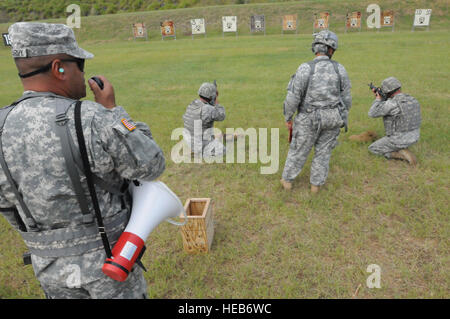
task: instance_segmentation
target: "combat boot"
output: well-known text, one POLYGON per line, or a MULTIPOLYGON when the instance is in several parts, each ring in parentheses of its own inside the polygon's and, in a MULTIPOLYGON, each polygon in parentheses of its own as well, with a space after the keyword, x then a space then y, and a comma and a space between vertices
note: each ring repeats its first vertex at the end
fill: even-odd
POLYGON ((313 194, 317 194, 319 192, 320 188, 320 186, 312 185, 311 183, 311 193, 313 194))
POLYGON ((284 180, 285 179, 281 179, 280 181, 282 186, 285 190, 291 190, 292 186, 292 183, 284 180))
POLYGON ((407 149, 402 149, 397 152, 393 152, 390 154, 392 159, 393 158, 407 161, 411 166, 415 166, 417 164, 417 160, 414 154, 407 149))

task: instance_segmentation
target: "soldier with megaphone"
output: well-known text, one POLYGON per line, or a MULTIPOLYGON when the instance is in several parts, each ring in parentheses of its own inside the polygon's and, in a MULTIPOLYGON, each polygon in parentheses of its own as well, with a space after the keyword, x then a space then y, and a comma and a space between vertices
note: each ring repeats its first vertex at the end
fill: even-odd
POLYGON ((111 250, 127 226, 131 210, 131 199, 127 190, 129 181, 136 180, 150 182, 160 176, 166 167, 162 150, 154 140, 148 126, 144 123, 133 121, 122 106, 116 106, 113 85, 102 75, 88 82, 96 101, 80 100, 86 96, 85 73, 85 60, 93 58, 92 54, 80 48, 71 29, 63 24, 29 23, 14 23, 9 29, 12 46, 12 53, 25 91, 22 97, 9 106, 0 110, 0 204, 1 212, 20 233, 30 252, 23 261, 30 262, 47 298, 144 298, 147 294, 147 285, 140 268, 134 264, 129 266, 127 278, 121 282, 102 271, 106 258, 117 261, 111 250))

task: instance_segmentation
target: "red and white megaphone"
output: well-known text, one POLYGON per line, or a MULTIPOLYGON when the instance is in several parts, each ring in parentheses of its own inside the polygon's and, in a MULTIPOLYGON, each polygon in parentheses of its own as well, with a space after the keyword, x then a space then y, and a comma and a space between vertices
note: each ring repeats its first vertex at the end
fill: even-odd
POLYGON ((159 224, 165 220, 171 223, 179 226, 184 225, 187 221, 186 213, 180 200, 165 184, 159 181, 153 181, 151 182, 140 182, 139 187, 131 183, 130 188, 133 200, 133 204, 130 219, 124 231, 119 238, 112 251, 112 258, 107 258, 102 268, 103 273, 115 280, 124 282, 136 260, 140 255, 148 236, 159 224), (176 217, 183 213, 185 214, 184 223, 179 223, 169 219, 171 217, 176 217))

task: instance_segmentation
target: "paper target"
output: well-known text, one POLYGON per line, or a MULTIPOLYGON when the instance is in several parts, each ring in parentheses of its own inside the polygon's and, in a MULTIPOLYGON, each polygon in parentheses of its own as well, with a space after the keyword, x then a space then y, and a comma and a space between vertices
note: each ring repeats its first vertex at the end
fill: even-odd
POLYGON ((191 20, 192 33, 193 35, 204 34, 206 33, 205 25, 205 21, 202 17, 201 19, 191 19, 190 22, 191 20))
POLYGON ((429 26, 432 9, 416 9, 415 13, 414 22, 413 26, 429 26))
POLYGON ((222 19, 223 28, 223 32, 237 32, 237 17, 235 16, 223 16, 222 19))

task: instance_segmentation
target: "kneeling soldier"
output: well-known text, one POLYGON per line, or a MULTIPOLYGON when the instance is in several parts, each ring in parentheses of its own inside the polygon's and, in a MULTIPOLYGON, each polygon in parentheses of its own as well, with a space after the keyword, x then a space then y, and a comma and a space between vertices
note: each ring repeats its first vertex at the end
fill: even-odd
POLYGON ((183 136, 185 141, 190 145, 191 152, 197 154, 203 154, 203 156, 219 156, 225 154, 225 148, 221 142, 215 138, 213 130, 215 120, 216 121, 223 121, 225 118, 225 108, 219 104, 217 99, 218 93, 216 83, 203 83, 200 87, 198 92, 199 98, 196 99, 189 104, 183 117, 184 125, 184 132, 183 136))
POLYGON ((389 159, 392 158, 406 160, 413 166, 417 164, 417 160, 413 153, 406 148, 419 141, 420 133, 421 115, 419 102, 413 97, 407 94, 401 92, 401 82, 392 76, 382 81, 381 90, 386 96, 385 101, 380 94, 373 90, 376 97, 368 113, 369 116, 374 118, 379 117, 383 117, 386 136, 376 141, 369 146, 369 151, 377 155, 382 155, 389 159))

